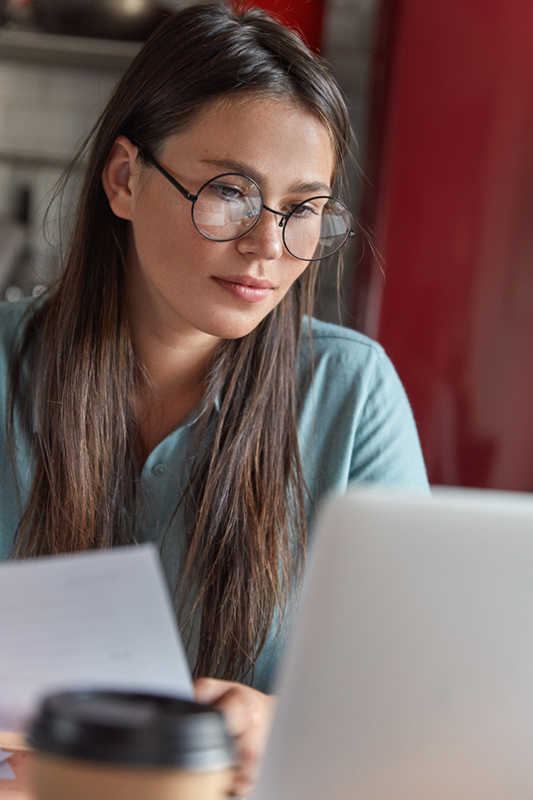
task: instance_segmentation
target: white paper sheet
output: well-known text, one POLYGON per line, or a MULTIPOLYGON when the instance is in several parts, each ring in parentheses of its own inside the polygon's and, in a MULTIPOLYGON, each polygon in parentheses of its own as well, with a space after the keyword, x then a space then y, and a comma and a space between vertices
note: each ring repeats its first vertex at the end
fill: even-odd
POLYGON ((63 689, 104 687, 165 693, 188 698, 192 697, 192 680, 156 549, 151 545, 139 546, 0 564, 0 730, 22 731, 42 695, 63 689))

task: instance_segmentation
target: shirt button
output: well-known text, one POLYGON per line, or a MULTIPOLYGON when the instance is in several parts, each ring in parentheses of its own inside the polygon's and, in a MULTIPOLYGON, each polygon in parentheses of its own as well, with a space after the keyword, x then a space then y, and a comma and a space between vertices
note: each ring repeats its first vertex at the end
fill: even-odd
POLYGON ((159 463, 155 465, 154 466, 152 470, 153 474, 159 477, 164 475, 167 473, 167 469, 164 463, 159 463))

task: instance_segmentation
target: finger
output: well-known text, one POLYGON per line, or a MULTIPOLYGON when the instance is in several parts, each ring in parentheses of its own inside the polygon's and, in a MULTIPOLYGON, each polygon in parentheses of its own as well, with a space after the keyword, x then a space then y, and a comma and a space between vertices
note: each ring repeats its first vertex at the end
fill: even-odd
POLYGON ((230 689, 236 685, 234 682, 211 678, 202 677, 195 680, 193 687, 195 701, 214 704, 230 689))
POLYGON ((239 737, 235 740, 237 756, 237 765, 233 777, 232 783, 233 793, 237 796, 246 796, 251 793, 256 783, 261 762, 260 753, 262 754, 263 748, 259 742, 252 743, 250 739, 249 735, 239 737))
POLYGON ((238 737, 260 724, 260 713, 256 703, 255 693, 249 688, 235 682, 223 681, 216 679, 202 678, 195 681, 195 698, 199 701, 213 704, 224 714, 229 733, 234 737, 238 737))
POLYGON ((257 774, 258 770, 252 770, 238 769, 235 774, 231 789, 231 796, 238 797, 249 797, 255 788, 257 780, 257 774))
POLYGON ((215 704, 218 709, 224 714, 228 730, 232 736, 237 737, 244 735, 248 735, 254 730, 257 725, 257 715, 253 706, 248 700, 245 694, 241 693, 238 689, 231 688, 217 700, 215 704))
POLYGON ((234 682, 206 678, 195 681, 195 696, 197 700, 214 704, 224 714, 228 730, 233 737, 236 747, 237 765, 234 775, 232 790, 233 796, 248 796, 252 791, 256 781, 260 764, 265 748, 275 703, 274 697, 266 695, 250 687, 234 682))

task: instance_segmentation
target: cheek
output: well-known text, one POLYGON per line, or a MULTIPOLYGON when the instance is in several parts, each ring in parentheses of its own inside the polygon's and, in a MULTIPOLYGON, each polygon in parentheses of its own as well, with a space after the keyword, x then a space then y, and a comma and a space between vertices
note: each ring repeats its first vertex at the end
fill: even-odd
POLYGON ((172 208, 162 208, 151 205, 140 212, 133 226, 133 233, 135 244, 139 258, 147 270, 155 269, 170 272, 174 270, 176 262, 183 261, 185 265, 194 251, 198 235, 193 226, 190 217, 172 208))
POLYGON ((286 265, 283 270, 283 281, 285 292, 289 289, 298 278, 301 277, 308 268, 308 263, 304 261, 300 261, 291 258, 290 263, 286 265))

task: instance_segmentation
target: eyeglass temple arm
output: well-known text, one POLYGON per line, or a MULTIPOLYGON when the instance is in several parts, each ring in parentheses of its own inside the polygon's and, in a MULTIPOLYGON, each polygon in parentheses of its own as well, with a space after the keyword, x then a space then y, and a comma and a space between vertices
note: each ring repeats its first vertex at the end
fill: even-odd
POLYGON ((197 195, 192 194, 184 187, 165 169, 143 148, 131 139, 133 145, 137 147, 139 151, 146 159, 154 167, 189 201, 193 202, 197 199, 197 195))

